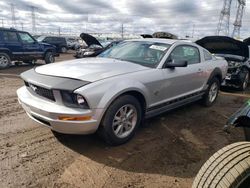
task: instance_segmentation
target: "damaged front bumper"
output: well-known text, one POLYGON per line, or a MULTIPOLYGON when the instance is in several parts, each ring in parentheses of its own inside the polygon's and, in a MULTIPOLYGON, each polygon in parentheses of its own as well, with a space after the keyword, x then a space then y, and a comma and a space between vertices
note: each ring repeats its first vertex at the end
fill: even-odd
POLYGON ((237 67, 239 68, 230 68, 229 67, 228 72, 225 79, 222 84, 222 86, 227 86, 231 87, 240 88, 242 84, 243 83, 245 78, 245 74, 244 69, 243 71, 241 67, 237 67))

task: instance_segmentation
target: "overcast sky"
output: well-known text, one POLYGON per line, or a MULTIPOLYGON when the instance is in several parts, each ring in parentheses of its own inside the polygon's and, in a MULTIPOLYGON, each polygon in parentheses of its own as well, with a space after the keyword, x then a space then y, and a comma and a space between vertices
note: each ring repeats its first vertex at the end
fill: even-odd
MULTIPOLYGON (((194 26, 194 36, 199 37, 207 35, 214 35, 218 24, 219 15, 223 4, 223 0, 146 0, 87 0, 72 0, 68 1, 60 0, 0 0, 0 19, 3 19, 3 25, 6 27, 12 27, 11 2, 14 5, 16 21, 16 28, 21 29, 23 24, 24 30, 28 31, 32 31, 31 6, 35 6, 36 26, 37 33, 44 32, 58 32, 60 26, 61 33, 74 33, 78 34, 82 32, 99 33, 121 33, 121 24, 123 24, 125 33, 133 33, 138 34, 143 33, 147 33, 151 34, 156 31, 166 31, 171 32, 180 36, 192 35, 194 26)), ((243 20, 243 25, 241 32, 243 38, 250 36, 250 3, 247 4, 243 20)), ((230 32, 232 32, 236 11, 236 0, 233 0, 232 7, 232 13, 230 22, 230 32)), ((0 20, 0 25, 2 25, 2 20, 0 20)))

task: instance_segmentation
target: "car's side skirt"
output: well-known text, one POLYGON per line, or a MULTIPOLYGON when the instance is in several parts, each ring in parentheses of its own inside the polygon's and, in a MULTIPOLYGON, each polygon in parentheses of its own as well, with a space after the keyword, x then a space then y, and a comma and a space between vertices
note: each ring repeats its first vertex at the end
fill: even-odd
POLYGON ((186 96, 169 101, 164 103, 147 109, 146 112, 146 118, 150 118, 152 117, 160 114, 177 108, 182 106, 193 102, 201 99, 205 92, 206 91, 201 91, 203 92, 197 92, 186 96))

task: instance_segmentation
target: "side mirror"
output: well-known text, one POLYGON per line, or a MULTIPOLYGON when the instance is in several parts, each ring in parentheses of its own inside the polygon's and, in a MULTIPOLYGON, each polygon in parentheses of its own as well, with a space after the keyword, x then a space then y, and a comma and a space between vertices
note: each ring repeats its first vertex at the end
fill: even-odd
POLYGON ((164 68, 168 68, 183 67, 187 67, 188 66, 188 62, 184 60, 176 61, 174 61, 170 59, 169 61, 168 59, 164 67, 164 68))

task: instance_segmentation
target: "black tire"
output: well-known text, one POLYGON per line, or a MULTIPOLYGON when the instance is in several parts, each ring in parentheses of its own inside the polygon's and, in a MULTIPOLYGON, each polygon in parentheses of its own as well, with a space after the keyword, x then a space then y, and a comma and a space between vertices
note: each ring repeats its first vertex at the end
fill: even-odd
MULTIPOLYGON (((138 100, 134 97, 130 95, 123 95, 118 98, 113 102, 112 103, 107 110, 103 118, 98 130, 98 135, 102 137, 108 144, 113 145, 120 145, 125 143, 131 139, 135 134, 136 131, 142 120, 142 108, 138 100), (113 122, 115 121, 115 117, 119 110, 125 106, 128 105, 133 106, 133 107, 136 112, 137 118, 136 117, 136 122, 133 129, 132 127, 131 130, 132 132, 127 135, 126 137, 120 138, 115 134, 115 131, 113 127, 113 122)), ((122 125, 122 130, 124 130, 124 128, 122 125)))
POLYGON ((250 127, 244 127, 245 140, 248 141, 250 141, 250 127))
POLYGON ((249 75, 250 77, 249 72, 245 67, 244 69, 241 76, 242 78, 242 82, 239 89, 242 91, 245 91, 248 85, 249 81, 249 75))
POLYGON ((67 48, 64 46, 63 45, 60 49, 61 54, 62 53, 66 53, 67 52, 67 48))
POLYGON ((0 53, 0 69, 4 69, 8 68, 11 64, 11 60, 8 54, 6 53, 0 53))
POLYGON ((44 59, 46 64, 54 63, 55 62, 55 58, 52 52, 46 52, 45 57, 44 59))
POLYGON ((212 78, 209 82, 207 90, 203 97, 202 102, 204 106, 208 107, 212 106, 215 103, 218 96, 218 95, 220 88, 220 80, 219 82, 218 78, 214 77, 215 78, 212 78), (217 91, 215 95, 216 95, 214 99, 213 97, 213 100, 210 99, 210 92, 212 88, 214 85, 215 84, 217 88, 217 91))
POLYGON ((250 183, 250 142, 238 142, 225 147, 218 151, 212 156, 206 162, 202 167, 198 173, 193 183, 192 188, 222 188, 226 187, 227 188, 245 188, 249 187, 250 183))

